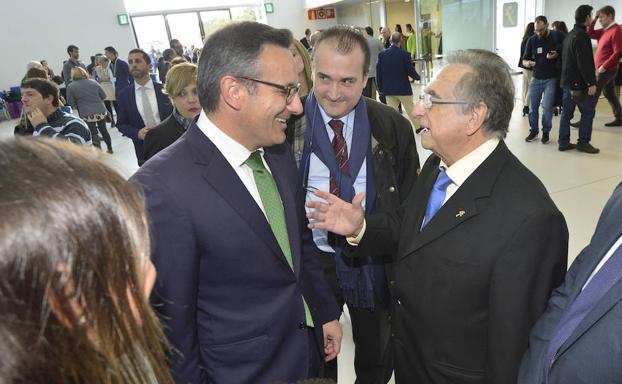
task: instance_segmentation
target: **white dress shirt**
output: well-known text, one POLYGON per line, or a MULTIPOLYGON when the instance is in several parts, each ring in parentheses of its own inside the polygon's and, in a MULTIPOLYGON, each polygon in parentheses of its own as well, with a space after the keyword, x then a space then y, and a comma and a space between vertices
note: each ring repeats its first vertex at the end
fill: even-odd
MULTIPOLYGON (((203 111, 202 111, 196 124, 200 129, 222 154, 237 174, 240 179, 264 214, 266 214, 251 168, 245 164, 252 152, 226 134, 210 121, 203 111)), ((270 169, 264 158, 264 150, 260 147, 261 156, 263 163, 267 170, 271 173, 270 169)))
POLYGON ((143 92, 142 88, 145 88, 146 93, 153 112, 153 117, 157 124, 161 122, 154 85, 152 80, 150 79, 143 87, 136 82, 134 82, 135 89, 135 93, 136 105, 140 115, 146 125, 146 118, 143 110, 142 99, 143 92))
MULTIPOLYGON (((309 167, 307 175, 307 186, 315 188, 319 190, 326 191, 330 191, 330 171, 326 165, 312 152, 309 158, 309 167)), ((355 113, 354 109, 347 114, 339 119, 343 124, 343 129, 342 133, 347 145, 348 159, 350 156, 354 127, 355 113)), ((313 235, 313 239, 318 248, 324 252, 334 253, 334 249, 328 244, 327 230, 314 228, 312 231, 313 235)), ((353 184, 355 194, 366 191, 366 163, 367 159, 364 160, 353 184)), ((318 105, 326 131, 327 131, 329 141, 332 141, 335 135, 334 131, 328 124, 333 118, 327 115, 321 106, 318 105)), ((306 201, 320 201, 324 202, 324 200, 318 197, 312 191, 306 191, 306 201)), ((306 207, 306 212, 311 212, 315 210, 307 207, 306 207)), ((363 208, 365 208, 365 201, 363 201, 363 208)), ((309 222, 315 222, 312 218, 309 222)))
POLYGON ((440 167, 444 167, 448 176, 452 182, 448 185, 443 205, 451 198, 459 188, 482 163, 490 156, 499 143, 499 138, 491 138, 482 144, 474 150, 457 161, 449 167, 441 160, 440 167))

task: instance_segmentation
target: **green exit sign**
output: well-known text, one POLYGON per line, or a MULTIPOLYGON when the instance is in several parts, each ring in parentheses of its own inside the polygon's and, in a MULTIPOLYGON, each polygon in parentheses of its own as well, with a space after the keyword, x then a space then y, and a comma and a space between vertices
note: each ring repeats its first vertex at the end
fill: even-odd
POLYGON ((266 13, 272 13, 274 12, 274 8, 273 3, 265 3, 265 9, 266 13))
POLYGON ((117 17, 119 25, 125 25, 129 24, 129 18, 127 14, 118 14, 117 17))

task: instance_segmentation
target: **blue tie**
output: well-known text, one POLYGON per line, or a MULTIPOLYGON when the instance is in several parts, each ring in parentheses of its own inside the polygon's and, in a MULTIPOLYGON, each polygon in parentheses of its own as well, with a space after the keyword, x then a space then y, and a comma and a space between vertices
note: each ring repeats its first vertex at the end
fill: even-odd
POLYGON ((445 198, 448 185, 452 183, 452 181, 447 174, 444 167, 441 167, 435 183, 432 189, 427 205, 423 223, 422 228, 429 223, 429 222, 441 207, 445 198))
POLYGON ((615 283, 619 280, 622 273, 622 246, 619 246, 616 250, 595 275, 585 288, 581 291, 572 304, 570 308, 561 319, 549 344, 545 358, 544 371, 545 369, 545 383, 547 383, 550 369, 556 357, 556 353, 581 322, 596 305, 615 283))

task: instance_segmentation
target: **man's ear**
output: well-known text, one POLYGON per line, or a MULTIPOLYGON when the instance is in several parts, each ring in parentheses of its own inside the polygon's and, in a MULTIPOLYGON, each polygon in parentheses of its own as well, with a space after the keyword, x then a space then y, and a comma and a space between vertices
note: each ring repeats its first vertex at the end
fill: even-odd
POLYGON ((472 108, 473 109, 466 114, 470 116, 468 123, 467 122, 468 128, 467 133, 469 136, 473 135, 481 129, 489 116, 489 110, 487 106, 482 101, 472 108))
POLYGON ((238 79, 232 76, 225 76, 220 80, 220 85, 221 97, 226 104, 231 108, 237 111, 239 111, 243 105, 243 101, 248 93, 246 86, 238 79))

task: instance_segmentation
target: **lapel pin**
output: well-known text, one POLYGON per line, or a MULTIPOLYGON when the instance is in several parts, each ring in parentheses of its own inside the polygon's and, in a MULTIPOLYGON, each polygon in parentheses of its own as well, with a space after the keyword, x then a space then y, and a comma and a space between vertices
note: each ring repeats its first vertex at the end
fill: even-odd
POLYGON ((463 210, 461 210, 454 216, 458 218, 458 217, 462 217, 467 213, 463 210))

